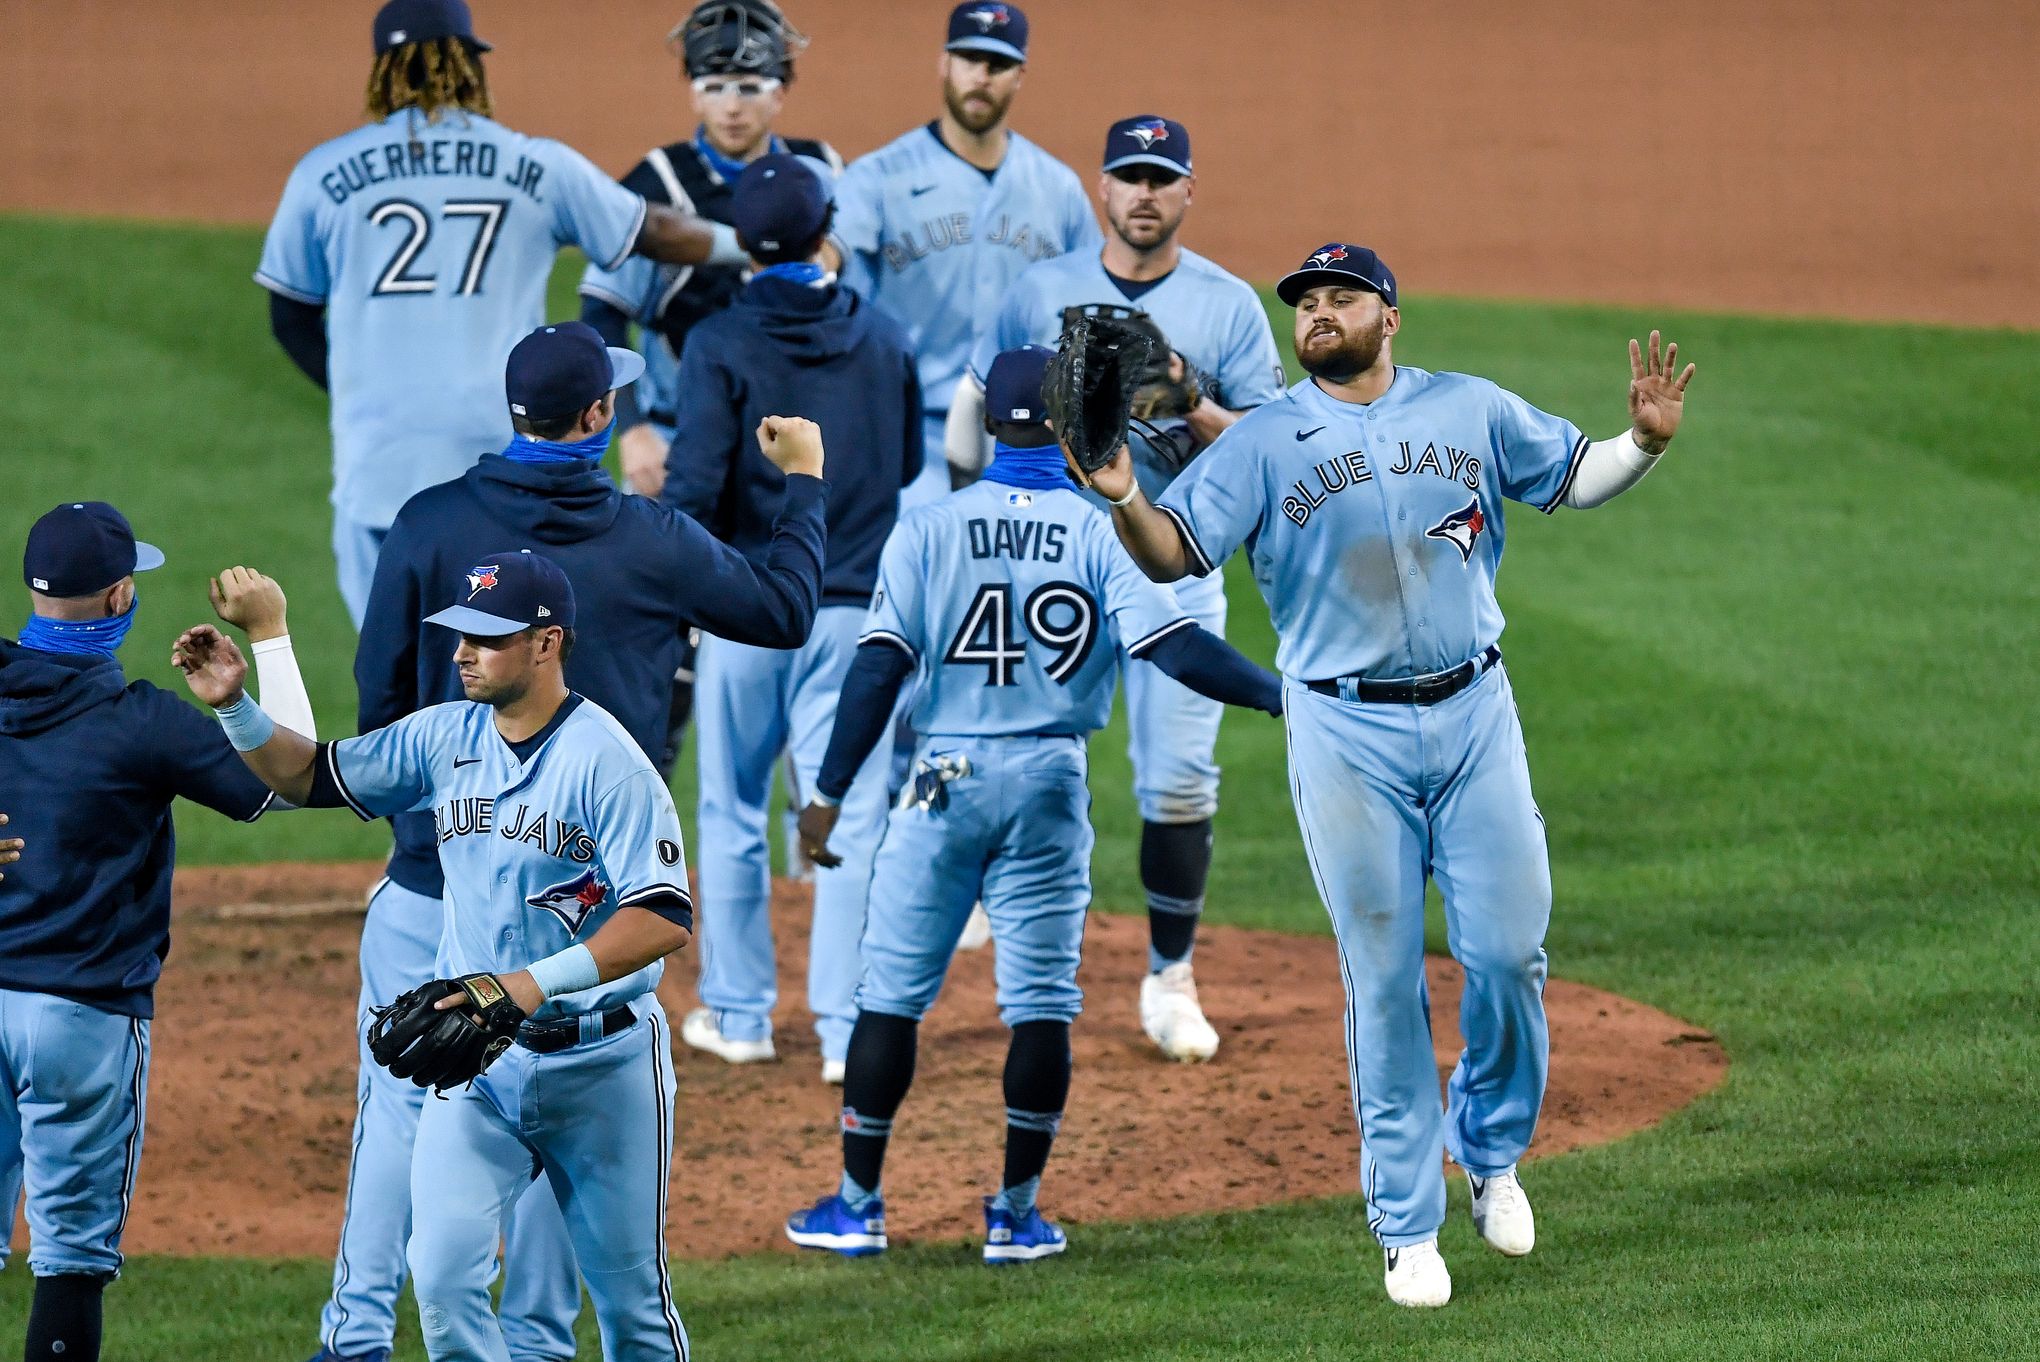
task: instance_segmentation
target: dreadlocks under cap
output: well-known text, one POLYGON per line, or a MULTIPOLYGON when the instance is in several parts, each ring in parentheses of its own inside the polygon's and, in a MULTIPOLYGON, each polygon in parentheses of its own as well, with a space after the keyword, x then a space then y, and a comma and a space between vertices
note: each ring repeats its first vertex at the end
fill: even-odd
POLYGON ((492 103, 477 49, 462 38, 446 37, 404 43, 377 56, 368 82, 366 100, 369 117, 379 122, 403 108, 416 108, 432 123, 448 110, 461 110, 488 118, 492 113, 492 103))
POLYGON ((791 80, 793 58, 807 47, 809 39, 794 29, 772 0, 704 0, 668 36, 669 47, 678 47, 688 77, 716 74, 750 74, 791 80))

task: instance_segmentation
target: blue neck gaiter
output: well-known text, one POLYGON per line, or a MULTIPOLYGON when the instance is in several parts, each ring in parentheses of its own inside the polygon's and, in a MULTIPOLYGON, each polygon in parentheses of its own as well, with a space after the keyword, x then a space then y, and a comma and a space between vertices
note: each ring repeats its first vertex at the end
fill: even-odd
POLYGON ((1019 448, 995 441, 993 459, 983 475, 987 479, 1018 487, 1045 490, 1060 488, 1079 490, 1069 474, 1064 455, 1059 445, 1054 443, 1034 448, 1019 448))
POLYGON ((790 283, 819 288, 824 286, 831 276, 821 265, 811 262, 789 262, 763 267, 753 275, 753 279, 768 278, 780 279, 790 283))
POLYGON ((610 423, 595 433, 579 441, 561 442, 540 440, 522 433, 515 434, 512 443, 501 452, 504 458, 524 464, 555 464, 602 459, 607 451, 615 424, 613 415, 610 423))
POLYGON ((134 623, 139 601, 138 591, 129 609, 122 615, 87 621, 63 621, 32 614, 21 631, 18 641, 21 646, 48 653, 97 656, 112 659, 134 623))
MULTIPOLYGON (((742 174, 749 162, 735 160, 726 156, 716 149, 703 128, 698 127, 693 142, 695 149, 720 179, 732 185, 742 174)), ((768 149, 769 154, 785 154, 787 149, 783 140, 775 134, 769 138, 768 149)))

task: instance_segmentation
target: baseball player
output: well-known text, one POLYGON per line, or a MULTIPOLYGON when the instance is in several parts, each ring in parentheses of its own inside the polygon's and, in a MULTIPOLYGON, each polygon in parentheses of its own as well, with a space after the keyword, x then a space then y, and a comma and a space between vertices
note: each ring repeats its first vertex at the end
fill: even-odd
POLYGON ((290 173, 254 278, 271 293, 271 329, 289 357, 332 397, 334 546, 342 595, 359 628, 380 543, 395 513, 413 492, 453 477, 511 436, 494 378, 514 341, 542 321, 549 269, 560 246, 577 245, 592 259, 613 267, 634 251, 677 264, 742 260, 733 231, 668 206, 648 204, 561 143, 525 136, 495 122, 481 54, 464 0, 390 0, 376 14, 366 125, 311 150, 290 173))
POLYGON ((431 706, 372 733, 321 745, 274 726, 240 691, 245 667, 234 644, 207 626, 184 632, 174 653, 195 695, 215 707, 230 739, 262 780, 296 805, 351 808, 363 818, 431 808, 438 819, 448 895, 438 962, 445 1007, 489 1004, 475 1024, 504 1039, 491 1068, 422 1107, 413 1166, 413 1227, 408 1254, 427 1352, 434 1358, 507 1362, 509 1353, 489 1300, 498 1241, 509 1206, 542 1173, 564 1213, 609 1359, 685 1361, 688 1347, 668 1278, 664 1225, 672 1142, 674 1080, 665 1020, 653 992, 666 954, 686 943, 692 926, 678 819, 664 783, 630 734, 603 709, 566 688, 562 666, 573 645, 575 594, 558 566, 528 550, 481 553, 462 575, 459 603, 430 617, 462 637, 454 658, 468 700, 431 706))
MULTIPOLYGON (((384 545, 355 662, 360 732, 381 728, 425 706, 463 698, 452 657, 458 638, 424 619, 447 604, 478 543, 543 551, 579 584, 581 628, 565 674, 575 690, 609 711, 648 755, 659 752, 668 718, 664 686, 687 628, 698 622, 760 646, 796 647, 805 639, 814 615, 822 561, 824 488, 815 478, 793 477, 773 546, 757 570, 697 524, 648 498, 624 498, 600 467, 619 392, 642 365, 635 352, 607 349, 590 327, 566 322, 534 331, 511 351, 503 382, 517 434, 501 453, 485 455, 460 478, 419 493, 399 512, 384 545)), ((372 1356, 391 1347, 410 1227, 412 1149, 423 1093, 373 1062, 368 1050, 372 1008, 431 979, 445 908, 438 830, 429 812, 397 814, 388 876, 372 895, 362 936, 360 1101, 332 1294, 321 1316, 321 1339, 330 1357, 372 1356)), ((519 1202, 509 1226, 501 1326, 516 1361, 572 1357, 579 1289, 564 1226, 548 1191, 535 1188, 519 1202)))
MULTIPOLYGON (((155 986, 168 951, 174 842, 170 805, 180 794, 237 820, 253 821, 272 805, 271 792, 247 772, 213 724, 191 706, 145 681, 126 681, 116 653, 136 617, 136 574, 162 565, 162 552, 136 539, 126 518, 105 502, 59 505, 34 523, 22 559, 34 611, 16 641, 0 639, 0 806, 13 811, 13 835, 0 843, 0 864, 13 863, 28 842, 31 856, 0 882, 0 1201, 10 1233, 17 1196, 25 1186, 33 1289, 24 1355, 33 1362, 94 1362, 100 1351, 103 1288, 117 1275, 143 1138, 155 986)), ((313 726, 279 602, 257 650, 263 693, 283 723, 309 733, 313 726)), ((214 604, 227 616, 240 616, 248 581, 238 568, 214 585, 214 604)))
MULTIPOLYGON (((1183 124, 1151 114, 1114 122, 1107 135, 1098 192, 1109 229, 1099 252, 1073 252, 1036 263, 1020 274, 976 342, 971 367, 953 397, 946 441, 951 468, 972 477, 982 462, 983 375, 996 353, 1025 344, 1053 344, 1070 309, 1139 310, 1157 326, 1179 362, 1173 414, 1148 423, 1129 438, 1136 474, 1150 495, 1158 496, 1182 468, 1244 412, 1282 395, 1282 369, 1266 314, 1252 287, 1182 245, 1177 237, 1196 188, 1189 135, 1183 124)), ((1222 708, 1152 668, 1127 667, 1125 673, 1135 794, 1143 822, 1139 864, 1150 922, 1150 969, 1140 988, 1139 1011, 1145 1032, 1167 1057, 1183 1061, 1209 1060, 1220 1040, 1200 1007, 1190 960, 1208 878, 1219 777, 1214 751, 1222 708)), ((1223 636, 1227 610, 1221 576, 1179 582, 1173 589, 1180 606, 1204 628, 1223 636)))
MULTIPOLYGON (((922 471, 921 399, 914 356, 899 325, 877 307, 844 289, 814 260, 831 215, 827 186, 802 158, 774 154, 755 161, 738 180, 731 214, 758 267, 733 307, 701 322, 681 361, 680 420, 663 497, 754 560, 762 560, 787 493, 785 476, 747 448, 747 431, 772 412, 795 411, 822 424, 835 447, 827 519, 828 560, 813 632, 798 652, 763 648, 716 630, 701 640, 698 739, 701 849, 698 871, 704 914, 700 983, 702 1005, 683 1019, 682 1040, 737 1064, 775 1058, 772 1021, 777 979, 769 915, 767 812, 776 759, 789 749, 796 790, 812 789, 903 487, 922 471)), ((824 1081, 840 1082, 852 1025, 869 866, 885 817, 888 772, 878 756, 848 795, 839 836, 844 864, 816 872, 808 996, 820 1042, 824 1081)))
POLYGON ((842 269, 843 282, 891 312, 905 327, 918 356, 924 401, 926 468, 907 497, 909 507, 942 496, 951 486, 940 452, 948 402, 966 368, 975 325, 993 314, 1016 274, 1036 260, 1095 248, 1100 234, 1076 174, 1005 124, 1026 71, 1028 20, 1018 5, 965 0, 950 15, 947 43, 938 64, 945 105, 939 118, 852 162, 839 184, 829 266, 842 269))
MULTIPOLYGON (((767 154, 796 154, 826 168, 831 180, 843 170, 842 159, 826 141, 780 137, 774 130, 794 75, 794 59, 809 43, 770 0, 703 0, 667 36, 668 47, 678 50, 698 124, 693 137, 653 149, 622 179, 623 186, 654 203, 671 205, 729 225, 734 184, 747 165, 767 154)), ((626 489, 652 497, 661 493, 678 403, 677 368, 686 337, 696 323, 736 301, 743 275, 736 266, 673 267, 635 256, 612 271, 591 262, 581 279, 582 317, 613 346, 628 347, 632 322, 642 329, 637 343, 648 365, 644 379, 619 394, 617 441, 626 489)), ((696 666, 692 649, 683 654, 673 680, 666 747, 657 755, 662 772, 671 773, 692 708, 696 666)))
POLYGON ((1309 377, 1240 421, 1151 504, 1126 454, 1091 477, 1128 549, 1157 581, 1210 573, 1245 544, 1280 638, 1293 797, 1314 876, 1336 931, 1348 1000, 1347 1041, 1370 1228, 1384 1247, 1387 1292, 1399 1305, 1442 1306, 1452 1283, 1436 1244, 1446 1210, 1439 1155, 1447 1149, 1469 1178, 1474 1226, 1490 1246, 1512 1257, 1532 1251, 1535 1221, 1515 1169, 1534 1132, 1547 1078, 1548 1040, 1542 1001, 1551 895, 1545 833, 1532 794, 1516 706, 1497 642, 1504 624, 1494 594, 1508 499, 1549 511, 1598 506, 1641 480, 1674 437, 1693 370, 1652 332, 1647 356, 1631 341, 1630 431, 1592 443, 1573 425, 1480 378, 1395 366, 1390 348, 1400 323, 1395 276, 1370 249, 1333 242, 1278 282, 1278 295, 1296 310, 1294 348, 1309 377), (1422 965, 1425 880, 1435 879, 1444 898, 1449 944, 1466 972, 1460 1024, 1467 1043, 1440 1107, 1422 965))
POLYGON ((1036 1206, 1040 1179, 1062 1116, 1071 1076, 1070 1025, 1081 1006, 1076 976, 1090 891, 1086 736, 1107 720, 1119 649, 1222 701, 1280 712, 1279 681, 1190 620, 1167 592, 1144 579, 1074 483, 1043 415, 1043 373, 1054 352, 1037 347, 1003 353, 990 367, 986 388, 997 452, 981 482, 905 515, 884 549, 879 581, 801 834, 818 866, 837 860, 826 845, 853 777, 885 732, 896 695, 911 670, 920 679, 912 726, 920 737, 912 784, 890 816, 873 872, 857 1018, 849 1049, 841 1118, 844 1170, 837 1190, 786 1222, 793 1243, 859 1257, 886 1248, 880 1174, 893 1121, 913 1079, 918 1021, 935 999, 973 901, 983 900, 994 930, 999 1011, 1012 1033, 1003 1079, 1008 1131, 1001 1189, 985 1201, 987 1264, 1021 1263, 1064 1251, 1065 1236, 1036 1206))

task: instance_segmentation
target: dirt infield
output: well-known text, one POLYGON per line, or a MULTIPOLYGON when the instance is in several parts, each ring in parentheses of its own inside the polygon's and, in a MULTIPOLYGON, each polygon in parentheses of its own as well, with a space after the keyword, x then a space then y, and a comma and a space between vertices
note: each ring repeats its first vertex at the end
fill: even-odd
MULTIPOLYGON (((281 866, 179 872, 175 947, 159 996, 145 1153, 125 1248, 143 1253, 319 1256, 333 1251, 345 1189, 354 1101, 353 1015, 360 902, 376 866, 281 866)), ((1354 1191, 1357 1150, 1341 1042, 1342 1000, 1331 941, 1213 927, 1200 935, 1202 996, 1225 1039, 1218 1062, 1194 1068, 1164 1064, 1141 1037, 1134 1005, 1146 947, 1139 918, 1093 915, 1082 978, 1090 1008, 1076 1027, 1077 1076, 1046 1192, 1056 1212, 1074 1221, 1147 1219, 1354 1191)), ((834 1090, 825 1087, 798 984, 782 985, 780 1064, 740 1069, 680 1047, 678 1144, 669 1239, 676 1255, 706 1258, 785 1246, 777 1225, 787 1210, 831 1187, 838 1170, 834 1090)), ((960 1238, 980 1231, 976 1197, 996 1185, 1004 1126, 999 1084, 1005 1037, 991 1002, 990 951, 964 955, 925 1030, 918 1075, 888 1167, 893 1231, 906 1239, 960 1238)), ((1553 1058, 1551 1093, 1533 1154, 1548 1155, 1630 1134, 1703 1094, 1724 1078, 1728 1062, 1714 1039, 1648 1006, 1557 980, 1548 989, 1553 1058)), ((775 902, 784 981, 804 979, 807 891, 781 883, 775 902)), ((1458 1052, 1456 965, 1433 959, 1430 978, 1441 1074, 1458 1052)), ((661 992, 675 1020, 692 999, 691 957, 682 954, 661 992)))
MULTIPOLYGON (((1028 0, 1035 42, 1014 125, 1089 175, 1110 119, 1149 109, 1183 118, 1195 138, 1200 189, 1187 240, 1240 274, 1269 280, 1325 238, 1358 238, 1383 250, 1409 291, 1667 304, 1717 309, 2040 326, 2040 91, 2027 60, 2040 46, 2040 7, 2018 0, 1818 5, 1741 0, 1678 8, 1593 0, 1435 5, 1309 0, 1176 0, 1167 6, 1028 0)), ((0 42, 16 84, 0 137, 0 207, 243 222, 265 221, 297 156, 357 122, 375 1, 208 0, 200 5, 0 5, 0 42)), ((649 146, 686 133, 691 121, 661 40, 688 0, 477 0, 501 116, 517 128, 566 139, 619 173, 649 146)), ((827 136, 848 154, 868 150, 938 111, 933 67, 947 0, 790 0, 788 11, 815 38, 790 99, 787 130, 827 136)))

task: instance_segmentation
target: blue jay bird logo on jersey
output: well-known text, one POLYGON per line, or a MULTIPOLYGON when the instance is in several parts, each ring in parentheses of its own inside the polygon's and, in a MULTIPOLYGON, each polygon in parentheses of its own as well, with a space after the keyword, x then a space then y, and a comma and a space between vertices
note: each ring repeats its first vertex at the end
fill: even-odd
POLYGON ((1484 515, 1477 498, 1460 509, 1446 516, 1439 523, 1425 530, 1425 536, 1446 540, 1461 552, 1463 564, 1469 561, 1476 541, 1484 529, 1485 521, 1484 515))
POLYGON ((1011 17, 1008 7, 1003 4, 989 4, 970 11, 966 17, 984 32, 989 33, 994 27, 1004 27, 1010 23, 1011 17))
POLYGON ((607 900, 608 886, 601 881, 596 870, 591 868, 574 877, 550 886, 527 898, 526 904, 553 913, 565 925, 571 935, 577 935, 590 914, 607 900))
POLYGON ((466 575, 470 593, 467 599, 471 603, 482 591, 495 588, 498 584, 498 573, 500 564, 474 566, 466 575))
POLYGON ((1324 268, 1336 261, 1346 259, 1348 255, 1346 248, 1339 244, 1331 244, 1319 250, 1306 259, 1303 268, 1324 268))
POLYGON ((1143 151, 1151 149, 1154 144, 1168 139, 1169 133, 1164 121, 1158 118, 1144 121, 1127 129, 1127 134, 1138 141, 1143 151))

